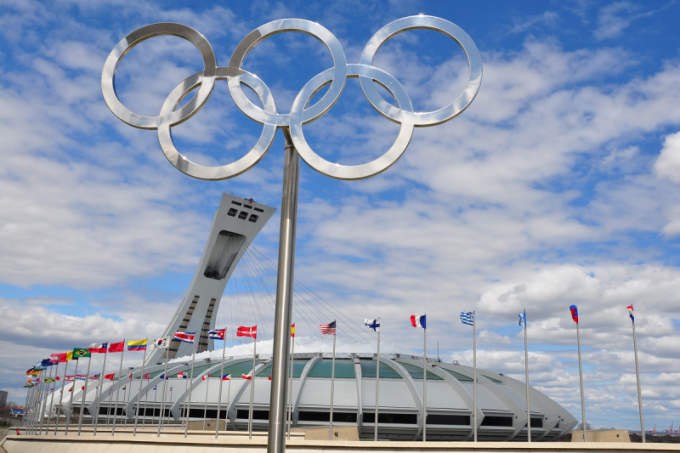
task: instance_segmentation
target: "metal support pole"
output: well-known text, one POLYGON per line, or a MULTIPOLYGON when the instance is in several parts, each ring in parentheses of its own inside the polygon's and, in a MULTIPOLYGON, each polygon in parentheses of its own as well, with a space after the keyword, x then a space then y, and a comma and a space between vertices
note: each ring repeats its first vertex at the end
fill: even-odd
POLYGON ((231 382, 231 378, 230 378, 228 386, 227 401, 227 409, 225 419, 225 431, 228 431, 229 411, 230 401, 230 392, 231 382))
POLYGON ((270 398, 270 411, 267 453, 285 453, 285 421, 287 394, 286 382, 290 336, 288 334, 291 322, 293 297, 295 249, 300 161, 299 155, 292 142, 288 128, 282 128, 285 140, 283 187, 277 283, 273 351, 272 380, 270 398))
MULTIPOLYGON (((116 400, 114 408, 113 424, 111 435, 114 436, 115 434, 115 429, 117 421, 117 410, 119 398, 122 376, 122 367, 125 349, 126 342, 124 338, 123 343, 123 351, 121 352, 121 356, 119 372, 118 379, 118 385, 116 395, 116 400)), ((115 380, 115 375, 114 378, 115 380)))
POLYGON ((90 352, 87 370, 85 378, 85 383, 83 392, 81 400, 81 405, 79 413, 78 436, 82 435, 81 434, 83 415, 86 395, 88 387, 91 361, 92 356, 90 352))
POLYGON ((524 335, 525 357, 525 368, 526 390, 526 396, 527 418, 527 442, 531 444, 531 426, 530 403, 530 390, 529 377, 528 354, 527 325, 526 320, 526 310, 524 310, 523 320, 524 324, 524 335))
POLYGON ((380 356, 380 330, 378 327, 377 352, 376 377, 376 400, 375 409, 374 432, 374 441, 378 441, 378 429, 379 407, 379 386, 380 356))
POLYGON ((105 373, 106 362, 108 354, 108 343, 109 342, 105 343, 107 348, 105 352, 103 365, 101 374, 100 375, 98 388, 97 392, 98 394, 95 406, 95 415, 93 432, 93 436, 96 436, 98 424, 99 414, 100 416, 100 410, 102 391, 105 373))
POLYGON ((578 354, 579 368, 580 384, 581 400, 582 414, 583 436, 584 442, 587 442, 587 426, 585 409, 584 394, 583 374, 582 369, 581 351, 580 340, 580 325, 577 321, 577 342, 578 354))
MULTIPOLYGON (((166 359, 164 367, 164 372, 162 376, 163 381, 162 394, 162 400, 160 408, 158 426, 157 437, 160 437, 164 412, 165 394, 165 386, 168 377, 167 374, 168 359, 166 359)), ((155 411, 157 400, 157 388, 158 384, 154 387, 155 391, 154 406, 153 412, 155 415, 155 411)), ((185 387, 185 395, 186 393, 186 385, 185 387)), ((188 386, 188 379, 187 381, 186 381, 188 386)))
MULTIPOLYGON (((188 399, 187 404, 187 411, 185 429, 184 437, 186 438, 188 433, 188 426, 190 414, 191 401, 193 384, 194 374, 194 367, 195 359, 197 344, 198 340, 194 337, 192 359, 191 371, 190 376, 190 382, 188 399)), ((165 385, 164 387, 164 393, 165 391, 165 385)), ((165 398, 165 393, 163 397, 165 398)), ((160 415, 163 416, 163 414, 160 415)))
MULTIPOLYGON (((225 329, 223 343, 223 351, 221 363, 220 376, 219 374, 220 383, 218 395, 218 403, 216 421, 215 438, 218 438, 221 407, 222 391, 223 383, 224 365, 226 345, 226 327, 225 329)), ((225 424, 225 432, 226 430, 226 422, 225 424)))
POLYGON ((256 361, 256 338, 255 336, 253 346, 254 346, 253 355, 253 364, 251 373, 250 386, 250 392, 249 415, 248 423, 249 435, 249 439, 252 439, 253 421, 254 411, 253 407, 254 395, 255 375, 256 361))
POLYGON ((42 436, 42 431, 43 423, 45 415, 45 411, 47 404, 47 400, 49 395, 50 379, 52 379, 52 366, 49 371, 50 371, 49 376, 45 381, 46 386, 43 392, 43 396, 42 400, 43 402, 41 406, 40 412, 39 429, 38 434, 42 436))
POLYGON ((70 392, 71 394, 69 400, 69 406, 68 415, 66 421, 65 432, 65 436, 67 436, 71 417, 72 417, 73 401, 74 396, 76 388, 76 383, 78 375, 77 373, 79 364, 79 360, 77 360, 75 369, 74 373, 74 377, 72 387, 70 392))
POLYGON ((208 373, 204 376, 206 376, 206 390, 205 397, 204 410, 203 431, 205 431, 206 422, 207 418, 207 408, 209 392, 209 384, 210 374, 208 373))
POLYGON ((57 413, 55 427, 54 435, 56 436, 59 423, 59 415, 62 410, 63 398, 63 392, 65 384, 66 375, 68 368, 68 361, 66 361, 65 369, 64 374, 64 379, 62 380, 62 384, 60 396, 60 400, 59 405, 57 409, 57 413))
MULTIPOLYGON (((139 411, 141 404, 141 393, 144 382, 145 358, 146 360, 146 348, 145 346, 143 360, 141 369, 140 382, 138 393, 137 404, 135 410, 135 420, 133 432, 133 437, 135 437, 137 432, 138 420, 139 411)), ((148 337, 147 339, 146 339, 148 344, 148 337)))
POLYGON ((473 419, 474 423, 473 430, 473 441, 477 442, 478 438, 477 427, 477 378, 476 355, 476 311, 473 311, 473 377, 473 419))
POLYGON ((56 369, 54 375, 54 381, 52 384, 52 388, 50 400, 50 408, 48 414, 47 424, 45 432, 45 434, 49 434, 49 429, 51 418, 53 408, 54 396, 54 395, 56 388, 57 377, 58 377, 59 362, 57 362, 56 367, 56 369))
POLYGON ((292 388, 294 373, 294 353, 295 339, 293 335, 291 342, 292 342, 292 349, 289 366, 289 375, 288 398, 288 414, 287 435, 287 439, 290 439, 290 434, 292 419, 292 388))
POLYGON ((334 399, 334 386, 335 370, 335 366, 336 344, 337 334, 334 334, 333 337, 332 365, 331 382, 330 407, 329 430, 329 440, 332 440, 333 419, 334 399))
POLYGON ((637 387, 639 410, 640 414, 641 432, 642 443, 646 443, 643 410, 641 388, 639 368, 638 357, 637 345, 635 325, 634 319, 632 319, 632 325, 634 345, 635 361, 636 371, 637 387))
MULTIPOLYGON (((424 338, 423 361, 423 434, 422 441, 426 443, 427 410, 427 363, 426 361, 427 353, 426 331, 427 332, 426 326, 423 328, 424 338)), ((426 317, 425 313, 422 317, 426 317)), ((377 425, 377 418, 376 423, 377 425)))

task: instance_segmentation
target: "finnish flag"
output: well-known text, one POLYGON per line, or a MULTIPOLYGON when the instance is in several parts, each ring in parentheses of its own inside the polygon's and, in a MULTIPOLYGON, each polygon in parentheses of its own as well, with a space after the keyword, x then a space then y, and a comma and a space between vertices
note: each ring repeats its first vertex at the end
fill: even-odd
POLYGON ((378 319, 365 319, 365 325, 369 330, 373 330, 375 332, 380 332, 380 318, 376 318, 378 319))

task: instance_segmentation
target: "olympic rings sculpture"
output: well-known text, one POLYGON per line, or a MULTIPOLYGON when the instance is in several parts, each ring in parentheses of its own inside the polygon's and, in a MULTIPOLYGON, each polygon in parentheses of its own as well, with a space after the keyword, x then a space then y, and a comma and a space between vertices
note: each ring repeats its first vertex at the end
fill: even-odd
POLYGON ((129 34, 116 45, 107 58, 102 75, 102 90, 105 101, 112 112, 122 121, 137 128, 157 130, 161 147, 168 160, 180 171, 195 178, 207 180, 221 180, 236 176, 248 170, 260 161, 272 145, 278 127, 288 127, 292 141, 302 159, 318 172, 337 179, 352 180, 371 177, 387 169, 401 157, 410 142, 414 127, 437 125, 452 119, 464 111, 474 99, 480 88, 482 76, 482 64, 478 49, 467 33, 453 23, 437 17, 420 15, 395 20, 375 33, 363 50, 358 64, 348 64, 341 44, 333 34, 317 23, 300 19, 281 19, 261 26, 250 33, 238 44, 227 67, 218 67, 213 49, 202 34, 190 27, 175 23, 160 23, 144 26, 129 34), (429 29, 443 33, 458 43, 466 54, 469 67, 468 82, 462 93, 452 102, 439 110, 428 112, 415 112, 408 94, 394 76, 372 65, 381 46, 395 35, 411 29, 429 29), (346 166, 327 161, 312 150, 304 136, 303 125, 312 122, 328 112, 341 95, 348 77, 358 77, 365 97, 381 115, 401 125, 398 137, 388 151, 378 158, 362 165, 346 166), (139 115, 127 109, 118 98, 115 89, 115 75, 119 62, 134 46, 147 39, 162 35, 172 35, 186 39, 198 49, 203 59, 204 69, 188 77, 177 85, 167 97, 158 116, 151 117, 139 115), (191 162, 176 149, 171 134, 171 127, 186 121, 201 109, 210 96, 216 80, 227 80, 230 94, 235 103, 245 115, 264 126, 260 138, 251 150, 235 162, 221 166, 204 166, 191 162), (330 52, 335 66, 313 77, 296 96, 289 114, 279 114, 271 91, 259 77, 242 68, 246 56, 259 43, 271 35, 292 31, 306 33, 320 40, 330 52), (386 88, 395 99, 399 107, 395 107, 383 99, 376 88, 374 81, 386 88), (255 92, 262 103, 263 108, 252 103, 244 93, 241 84, 245 84, 255 92), (313 95, 330 83, 328 90, 314 105, 308 105, 313 95), (184 106, 177 108, 185 96, 198 87, 197 93, 184 106))

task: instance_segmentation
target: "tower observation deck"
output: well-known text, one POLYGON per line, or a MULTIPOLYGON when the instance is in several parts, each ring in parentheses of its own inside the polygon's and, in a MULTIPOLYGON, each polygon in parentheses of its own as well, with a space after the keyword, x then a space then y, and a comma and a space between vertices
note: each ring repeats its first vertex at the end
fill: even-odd
MULTIPOLYGON (((224 193, 214 218, 207 243, 189 287, 177 311, 161 336, 172 338, 177 331, 195 332, 198 343, 196 353, 213 350, 213 340, 208 338, 208 331, 215 328, 215 318, 225 287, 238 263, 249 246, 277 209, 254 202, 252 199, 245 199, 224 193)), ((148 356, 145 363, 149 365, 192 354, 193 345, 172 340, 168 349, 157 349, 148 356)))

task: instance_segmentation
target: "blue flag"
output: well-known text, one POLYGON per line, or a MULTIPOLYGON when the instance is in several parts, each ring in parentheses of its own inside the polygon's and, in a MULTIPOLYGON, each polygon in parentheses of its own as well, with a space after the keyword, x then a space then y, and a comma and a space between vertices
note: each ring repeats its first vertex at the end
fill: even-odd
POLYGON ((518 314, 519 320, 519 326, 523 326, 526 327, 526 312, 523 313, 525 314, 518 314))
POLYGON ((462 311, 460 315, 462 323, 467 325, 472 326, 474 321, 474 316, 472 312, 468 312, 462 311))

